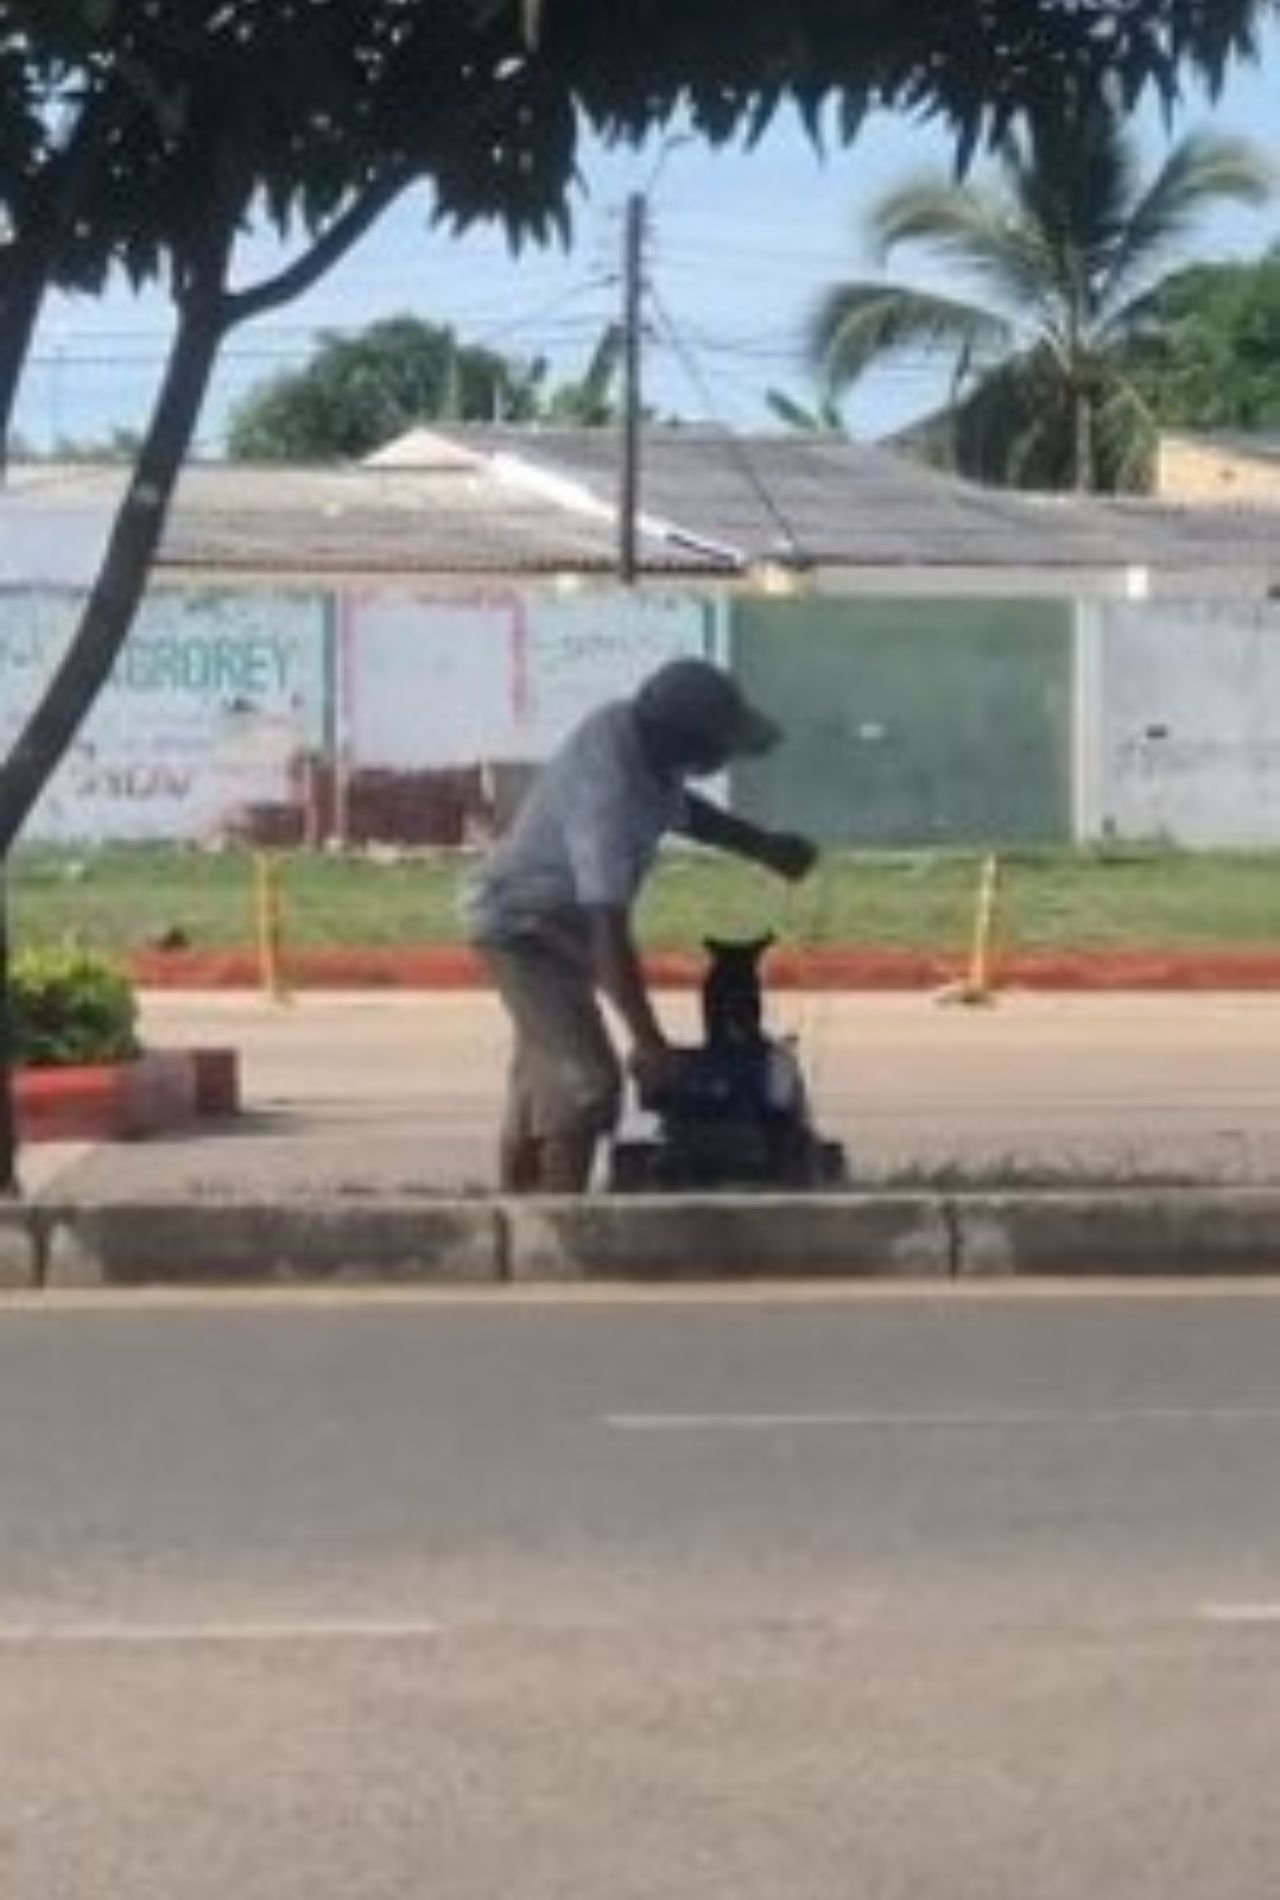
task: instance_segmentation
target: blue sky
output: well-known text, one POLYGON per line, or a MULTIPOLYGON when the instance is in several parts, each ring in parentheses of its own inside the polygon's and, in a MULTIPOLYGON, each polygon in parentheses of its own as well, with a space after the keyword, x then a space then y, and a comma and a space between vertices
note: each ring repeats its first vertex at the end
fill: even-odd
MULTIPOLYGON (((453 324, 463 337, 517 355, 546 354, 564 374, 578 371, 618 304, 622 208, 629 191, 647 190, 651 207, 649 270, 653 293, 645 368, 647 396, 661 410, 746 427, 768 425, 761 392, 771 386, 806 394, 798 337, 816 293, 835 276, 867 270, 858 241, 859 215, 887 185, 921 166, 948 164, 952 149, 942 128, 880 114, 852 146, 819 158, 796 126, 780 123, 754 152, 709 152, 689 142, 633 153, 587 150, 573 247, 511 257, 500 234, 486 229, 455 240, 431 230, 426 196, 407 199, 308 297, 233 336, 206 411, 200 447, 216 453, 227 406, 271 371, 304 360, 320 329, 353 329, 402 310, 453 324)), ((94 437, 142 419, 168 326, 165 300, 115 291, 97 302, 59 302, 43 323, 18 416, 19 432, 42 447, 60 436, 94 437)), ((1280 149, 1280 29, 1270 34, 1261 66, 1239 70, 1216 105, 1193 93, 1172 129, 1177 134, 1207 122, 1280 149)), ((942 387, 938 371, 904 364, 870 377, 847 408, 858 434, 884 434, 932 404, 942 387)), ((1280 235, 1280 209, 1263 214, 1228 211, 1209 224, 1197 257, 1253 256, 1280 235)), ((258 238, 246 244, 241 262, 248 277, 281 257, 274 244, 258 238)), ((1139 123, 1150 162, 1158 163, 1169 136, 1153 109, 1139 123)))

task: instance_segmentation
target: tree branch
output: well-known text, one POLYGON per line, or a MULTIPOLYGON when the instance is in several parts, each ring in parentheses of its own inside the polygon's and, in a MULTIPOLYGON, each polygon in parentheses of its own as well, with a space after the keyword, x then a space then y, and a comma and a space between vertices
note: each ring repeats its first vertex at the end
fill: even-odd
POLYGON ((62 146, 30 186, 27 203, 17 215, 14 230, 0 247, 0 486, 6 475, 10 431, 19 387, 44 298, 55 275, 59 251, 93 175, 114 124, 118 123, 119 96, 109 83, 88 98, 62 146))
POLYGON ((284 305, 314 285, 376 221, 415 178, 415 169, 406 165, 369 186, 342 212, 308 250, 278 274, 248 288, 228 295, 223 307, 225 325, 229 328, 284 305))
POLYGON ((0 769, 0 861, 6 856, 107 679, 129 633, 148 578, 180 470, 187 453, 222 340, 223 279, 237 219, 232 208, 200 247, 200 277, 181 309, 168 361, 130 481, 116 514, 102 562, 69 645, 0 769))

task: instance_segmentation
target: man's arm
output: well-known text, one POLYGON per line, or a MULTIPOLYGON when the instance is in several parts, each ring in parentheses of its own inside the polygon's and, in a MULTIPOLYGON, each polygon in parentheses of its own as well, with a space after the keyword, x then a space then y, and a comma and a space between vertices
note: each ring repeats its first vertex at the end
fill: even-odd
POLYGON ((805 876, 813 866, 817 853, 811 842, 797 835, 770 831, 725 811, 699 794, 686 792, 684 819, 677 829, 692 840, 758 864, 789 880, 797 880, 805 876))
POLYGON ((666 1041, 650 999, 626 908, 591 904, 585 907, 593 971, 597 984, 622 1019, 631 1040, 637 1064, 649 1063, 665 1055, 666 1041))

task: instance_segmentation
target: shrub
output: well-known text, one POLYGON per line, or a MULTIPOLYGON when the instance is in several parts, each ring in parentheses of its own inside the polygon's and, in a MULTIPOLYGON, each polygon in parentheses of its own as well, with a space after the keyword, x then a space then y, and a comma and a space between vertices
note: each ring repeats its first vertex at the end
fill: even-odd
POLYGON ((15 1062, 24 1067, 59 1067, 127 1060, 139 1053, 136 998, 127 976, 108 960, 77 949, 34 949, 21 952, 12 960, 11 985, 15 1062))

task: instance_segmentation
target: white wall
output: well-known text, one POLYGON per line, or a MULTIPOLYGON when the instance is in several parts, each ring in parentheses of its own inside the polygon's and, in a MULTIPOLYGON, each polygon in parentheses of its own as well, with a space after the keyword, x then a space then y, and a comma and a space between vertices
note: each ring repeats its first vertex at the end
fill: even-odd
POLYGON ((455 602, 426 599, 400 589, 390 588, 345 596, 340 603, 341 631, 340 741, 351 766, 408 771, 469 765, 487 757, 506 756, 513 728, 512 685, 520 616, 518 603, 505 597, 461 599, 455 602))
MULTIPOLYGON (((26 829, 29 838, 64 841, 194 840, 218 834, 248 805, 296 802, 298 755, 338 743, 352 772, 368 768, 412 772, 478 764, 527 763, 542 759, 572 723, 605 699, 626 694, 652 668, 679 654, 723 653, 719 607, 695 596, 608 591, 573 595, 479 592, 450 601, 387 587, 333 598, 279 591, 157 589, 149 595, 110 682, 26 829)), ((18 735, 74 629, 82 596, 66 588, 0 586, 0 745, 6 752, 18 735)))
POLYGON ((44 505, 35 497, 0 490, 0 588, 42 586, 86 586, 95 579, 113 521, 113 510, 98 506, 44 505))
MULTIPOLYGON (((222 591, 152 594, 105 690, 32 817, 27 836, 51 840, 197 839, 217 832, 242 806, 287 798, 291 760, 321 739, 325 714, 324 603, 319 597, 222 591)), ((0 590, 0 744, 7 752, 48 679, 74 628, 80 599, 62 591, 0 590)))
POLYGON ((1191 846, 1280 845, 1280 602, 1112 603, 1101 609, 1096 689, 1090 715, 1097 723, 1095 746, 1082 745, 1081 754, 1095 761, 1096 784, 1081 802, 1089 814, 1088 831, 1133 839, 1164 838, 1191 846))
MULTIPOLYGON (((334 735, 352 767, 413 771, 469 764, 537 761, 591 706, 629 691, 654 666, 686 652, 725 660, 725 604, 690 595, 588 589, 578 594, 485 592, 443 601, 387 587, 338 598, 263 590, 157 590, 148 598, 119 667, 29 827, 29 836, 63 840, 196 839, 217 832, 245 806, 295 797, 290 764, 334 735), (328 626, 341 636, 331 655, 328 626)), ((1169 602, 1154 600, 1082 606, 1077 656, 1075 821, 1079 837, 1166 838, 1189 845, 1280 845, 1280 602, 1169 602)), ((79 598, 68 590, 0 586, 0 748, 11 745, 74 626, 79 598)))
POLYGON ((388 588, 352 594, 342 602, 342 743, 353 766, 411 769, 542 759, 577 720, 599 703, 628 694, 646 674, 668 659, 696 653, 714 657, 722 649, 717 606, 693 596, 612 590, 571 595, 483 594, 449 601, 388 588))

